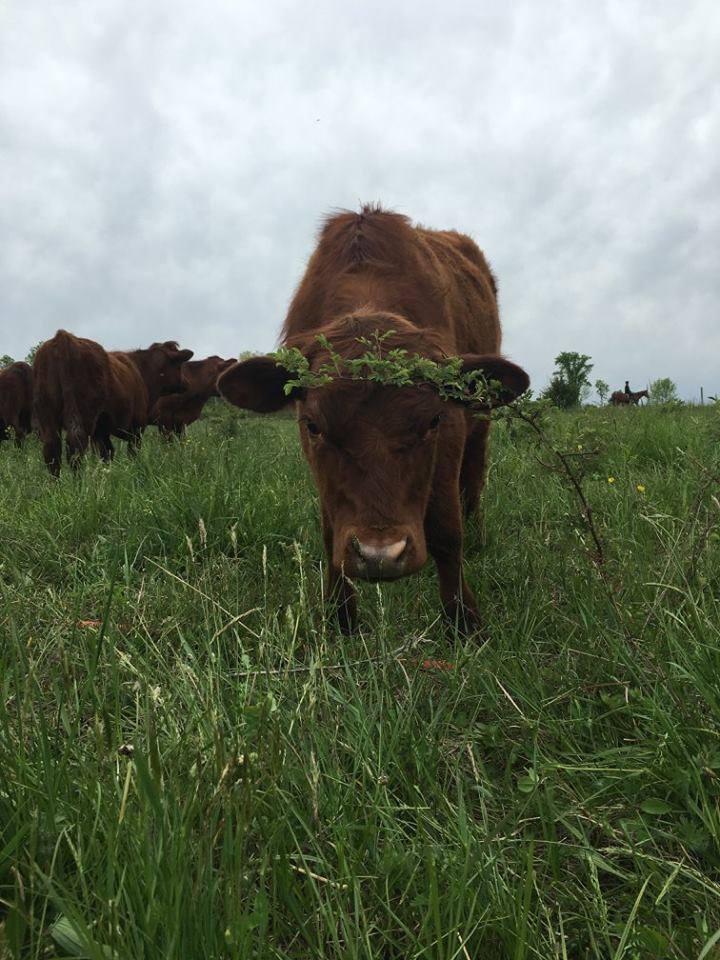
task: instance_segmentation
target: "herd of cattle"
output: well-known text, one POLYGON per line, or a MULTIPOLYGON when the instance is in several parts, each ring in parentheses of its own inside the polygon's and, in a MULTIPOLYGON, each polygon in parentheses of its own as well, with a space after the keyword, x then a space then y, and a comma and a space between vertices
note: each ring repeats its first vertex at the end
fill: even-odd
MULTIPOLYGON (((0 374, 0 432, 11 426, 19 441, 34 427, 40 437, 45 462, 54 476, 60 472, 62 432, 71 464, 92 444, 104 460, 113 457, 112 437, 124 438, 134 451, 146 426, 155 423, 167 437, 198 418, 207 398, 219 394, 238 407, 265 413, 295 403, 302 447, 318 490, 328 576, 328 596, 333 596, 342 629, 352 630, 357 616, 354 577, 373 581, 394 579, 416 573, 431 554, 437 567, 441 602, 447 617, 471 630, 480 622, 476 602, 463 574, 463 521, 474 513, 485 481, 489 420, 460 403, 443 401, 431 384, 399 388, 340 376, 318 389, 289 388, 293 376, 270 357, 257 356, 241 362, 213 357, 191 362, 192 353, 169 341, 131 352, 108 352, 96 343, 61 330, 38 349, 32 366, 16 363, 0 374)), ((481 251, 471 238, 455 231, 436 231, 414 225, 405 216, 367 205, 359 213, 343 212, 326 218, 304 276, 290 304, 281 337, 283 345, 300 349, 313 371, 330 361, 330 349, 346 360, 362 357, 369 339, 381 335, 384 350, 400 349, 436 360, 461 355, 463 372, 477 371, 499 384, 492 404, 508 403, 526 391, 530 381, 524 370, 502 356, 496 281, 481 251)))
POLYGON ((61 435, 65 432, 68 461, 75 466, 90 442, 105 461, 113 456, 112 435, 127 440, 131 451, 135 450, 145 428, 152 423, 166 438, 181 434, 186 426, 198 419, 207 400, 217 394, 217 376, 237 361, 214 356, 198 361, 189 361, 193 351, 179 349, 175 342, 156 343, 144 350, 108 352, 98 343, 61 330, 38 348, 33 363, 15 362, 0 372, 0 440, 7 439, 11 430, 19 446, 33 428, 41 440, 45 462, 53 475, 59 475, 61 459, 61 435))

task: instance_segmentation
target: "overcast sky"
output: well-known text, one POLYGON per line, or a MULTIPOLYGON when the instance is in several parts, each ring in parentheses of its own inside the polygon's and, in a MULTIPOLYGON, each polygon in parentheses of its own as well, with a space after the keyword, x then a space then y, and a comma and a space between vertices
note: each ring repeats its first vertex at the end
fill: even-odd
POLYGON ((17 357, 62 326, 114 348, 141 346, 157 339, 177 339, 200 355, 272 348, 323 212, 375 199, 431 227, 462 229, 481 245, 499 277, 505 352, 528 369, 536 388, 546 384, 557 352, 574 349, 594 357, 593 375, 620 387, 627 376, 636 390, 658 376, 671 376, 686 397, 720 391, 720 7, 715 0, 495 0, 256 2, 153 0, 5 0, 0 9, 0 351, 17 357))

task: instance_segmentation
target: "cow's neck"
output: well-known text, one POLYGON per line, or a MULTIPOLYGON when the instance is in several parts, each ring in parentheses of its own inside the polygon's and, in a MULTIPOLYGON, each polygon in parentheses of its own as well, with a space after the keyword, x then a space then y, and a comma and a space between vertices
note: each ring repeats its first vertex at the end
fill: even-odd
POLYGON ((151 351, 147 349, 140 349, 128 352, 127 356, 131 360, 138 370, 148 393, 149 406, 153 406, 159 398, 160 392, 155 382, 155 378, 153 375, 151 351))

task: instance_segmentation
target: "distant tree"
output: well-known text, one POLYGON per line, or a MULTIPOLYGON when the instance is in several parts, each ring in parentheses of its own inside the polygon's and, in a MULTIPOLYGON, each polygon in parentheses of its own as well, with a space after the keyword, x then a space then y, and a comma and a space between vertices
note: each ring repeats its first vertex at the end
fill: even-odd
POLYGON ((244 351, 239 354, 238 360, 242 362, 255 357, 259 355, 256 352, 247 350, 249 351, 244 351))
POLYGON ((35 355, 38 349, 42 344, 42 340, 33 346, 29 351, 25 359, 28 364, 32 364, 34 360, 35 355))
POLYGON ((570 384, 558 376, 554 376, 542 394, 542 398, 550 400, 556 406, 562 409, 570 409, 579 404, 579 398, 578 391, 570 384))
POLYGON ((578 406, 582 398, 587 396, 590 386, 589 375, 593 367, 590 356, 571 351, 567 351, 559 354, 555 359, 556 368, 550 382, 543 395, 560 408, 567 409, 578 406))
POLYGON ((601 379, 596 379, 594 386, 596 391, 600 399, 600 403, 604 404, 610 392, 610 388, 608 383, 601 379))
POLYGON ((648 389, 650 403, 670 403, 678 400, 677 389, 675 383, 668 377, 657 379, 651 383, 648 389))
POLYGON ((2 354, 4 355, 0 355, 0 369, 4 368, 15 362, 13 357, 7 354, 2 354))
POLYGON ((558 355, 555 359, 557 371, 561 373, 569 383, 576 384, 580 387, 590 384, 589 375, 593 367, 590 356, 573 352, 566 351, 558 355))

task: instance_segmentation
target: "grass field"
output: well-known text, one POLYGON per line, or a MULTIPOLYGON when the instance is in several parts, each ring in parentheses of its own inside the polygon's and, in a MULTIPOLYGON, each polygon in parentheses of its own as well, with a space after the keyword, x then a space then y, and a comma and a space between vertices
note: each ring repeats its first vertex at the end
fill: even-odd
POLYGON ((36 443, 0 451, 0 957, 177 958, 483 958, 713 958, 720 954, 720 413, 709 408, 598 410, 554 417, 551 436, 585 471, 583 486, 604 542, 605 562, 598 568, 576 498, 522 425, 498 423, 483 518, 467 531, 467 570, 488 626, 482 641, 453 636, 441 625, 433 570, 389 587, 362 586, 361 631, 351 639, 341 637, 322 607, 322 555, 315 497, 291 420, 241 419, 218 405, 180 444, 165 446, 149 432, 137 462, 122 453, 109 468, 94 460, 54 484, 45 473, 36 443))

